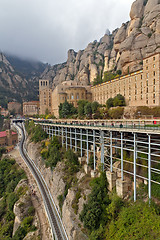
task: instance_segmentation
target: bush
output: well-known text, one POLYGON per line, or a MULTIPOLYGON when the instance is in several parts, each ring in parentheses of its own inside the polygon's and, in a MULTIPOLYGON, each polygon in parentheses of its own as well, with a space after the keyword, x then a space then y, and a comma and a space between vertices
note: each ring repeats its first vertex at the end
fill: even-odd
POLYGON ((7 200, 8 209, 12 211, 13 209, 13 207, 15 203, 18 199, 17 195, 15 194, 17 193, 12 192, 8 195, 7 200))
POLYGON ((79 164, 78 157, 70 148, 64 155, 65 160, 66 158, 65 164, 68 169, 69 170, 67 170, 69 174, 73 174, 77 172, 78 172, 79 168, 79 164))
POLYGON ((111 72, 112 71, 107 71, 103 73, 105 74, 104 75, 103 82, 107 82, 115 78, 116 77, 120 76, 116 74, 111 72))
POLYGON ((124 112, 124 108, 120 107, 118 107, 114 109, 111 109, 108 111, 109 115, 112 119, 121 119, 122 116, 124 112))
POLYGON ((51 168, 52 170, 55 167, 59 160, 60 162, 62 158, 62 154, 60 150, 61 149, 61 145, 60 141, 58 137, 54 136, 53 139, 48 142, 45 142, 48 144, 43 144, 45 148, 44 147, 41 151, 41 156, 44 158, 46 166, 51 168))
POLYGON ((141 203, 136 202, 128 207, 123 208, 119 215, 117 220, 116 221, 112 221, 108 229, 107 227, 107 231, 106 235, 108 240, 115 240, 120 239, 129 240, 127 239, 135 240, 135 239, 139 240, 143 239, 147 240, 154 239, 159 239, 160 225, 160 217, 156 213, 155 208, 151 207, 148 203, 140 202, 141 203))
POLYGON ((74 209, 74 212, 77 216, 78 210, 78 206, 79 200, 81 196, 81 190, 79 187, 76 192, 76 194, 72 204, 72 208, 74 209))
POLYGON ((26 130, 29 135, 31 135, 31 140, 35 142, 36 143, 41 141, 47 138, 47 134, 43 129, 41 125, 35 125, 33 121, 29 121, 31 122, 26 122, 25 125, 26 130))
POLYGON ((107 189, 108 185, 106 177, 106 173, 102 172, 99 178, 96 178, 91 181, 92 192, 91 193, 89 196, 89 198, 87 204, 84 204, 83 210, 82 211, 80 215, 80 219, 83 223, 85 228, 86 227, 90 232, 94 231, 99 228, 100 224, 106 225, 104 224, 106 224, 108 220, 107 213, 106 209, 110 202, 108 195, 108 191, 107 189))

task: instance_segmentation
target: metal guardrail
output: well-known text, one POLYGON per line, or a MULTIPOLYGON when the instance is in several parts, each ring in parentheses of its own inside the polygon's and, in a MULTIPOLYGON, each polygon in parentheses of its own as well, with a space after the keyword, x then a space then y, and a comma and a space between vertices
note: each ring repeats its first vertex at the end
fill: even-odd
POLYGON ((114 125, 115 126, 107 125, 93 125, 75 124, 53 123, 49 123, 45 122, 41 123, 42 122, 36 122, 35 120, 35 124, 48 125, 52 126, 69 127, 84 128, 93 129, 97 130, 96 129, 116 131, 120 131, 137 132, 141 132, 146 133, 148 130, 148 133, 153 133, 160 134, 160 127, 156 127, 138 126, 131 126, 133 125, 128 126, 124 126, 114 125))

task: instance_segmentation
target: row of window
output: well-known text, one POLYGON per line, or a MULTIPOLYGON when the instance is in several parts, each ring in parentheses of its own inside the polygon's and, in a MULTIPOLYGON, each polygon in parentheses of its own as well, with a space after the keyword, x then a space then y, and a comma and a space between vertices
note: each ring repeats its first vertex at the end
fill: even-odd
MULTIPOLYGON (((153 58, 153 61, 155 61, 155 55, 153 58)), ((148 63, 148 59, 146 59, 146 63, 148 63)))

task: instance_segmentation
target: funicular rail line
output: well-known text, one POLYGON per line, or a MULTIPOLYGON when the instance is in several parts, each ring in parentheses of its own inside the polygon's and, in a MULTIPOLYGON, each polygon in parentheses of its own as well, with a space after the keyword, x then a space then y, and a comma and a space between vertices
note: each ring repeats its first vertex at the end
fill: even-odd
POLYGON ((67 240, 68 238, 59 220, 59 216, 57 216, 56 210, 55 210, 51 200, 50 195, 47 188, 45 183, 42 177, 34 165, 32 161, 27 154, 24 147, 25 139, 24 128, 19 126, 17 127, 21 129, 22 137, 20 144, 20 152, 23 158, 30 169, 36 180, 43 198, 43 202, 44 201, 47 213, 51 227, 52 231, 52 235, 53 239, 60 240, 67 240))

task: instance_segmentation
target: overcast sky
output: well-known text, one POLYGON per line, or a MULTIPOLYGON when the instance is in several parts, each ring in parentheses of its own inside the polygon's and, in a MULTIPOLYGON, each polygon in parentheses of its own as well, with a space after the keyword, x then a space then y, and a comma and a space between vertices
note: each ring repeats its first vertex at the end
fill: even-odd
POLYGON ((54 64, 66 61, 68 48, 77 51, 86 47, 88 43, 99 39, 104 35, 107 28, 111 31, 121 26, 122 23, 128 21, 131 5, 134 0, 0 0, 0 51, 7 52, 26 58, 31 58, 52 64, 54 64))

